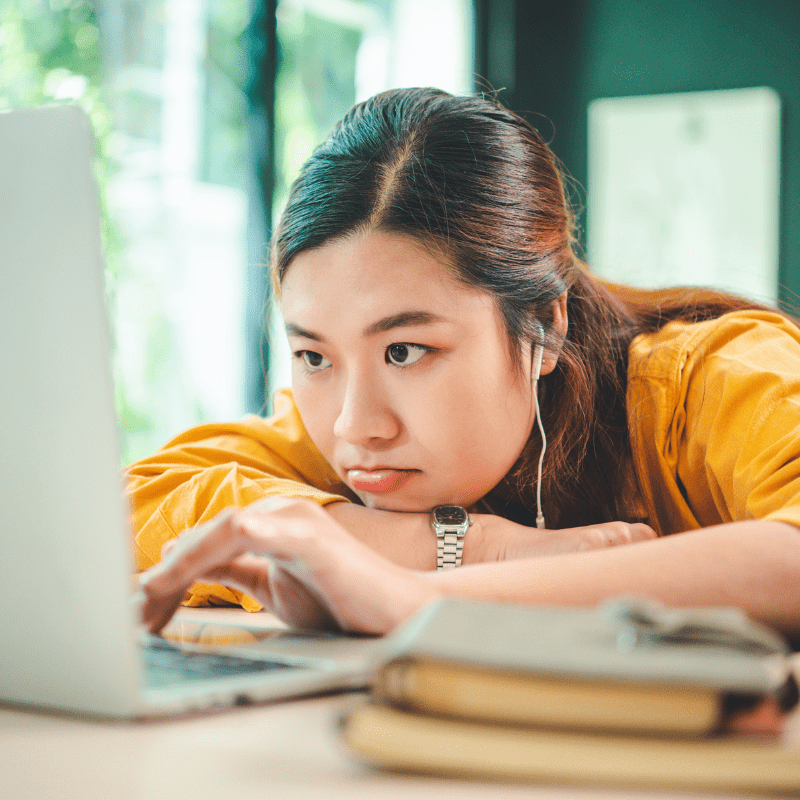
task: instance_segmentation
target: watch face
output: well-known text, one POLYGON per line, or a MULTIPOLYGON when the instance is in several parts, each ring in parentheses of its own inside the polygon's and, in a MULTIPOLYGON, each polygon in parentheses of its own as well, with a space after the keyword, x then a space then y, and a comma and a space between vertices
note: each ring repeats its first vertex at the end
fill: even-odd
POLYGON ((467 512, 461 506, 449 505, 439 506, 434 509, 434 519, 437 524, 451 526, 459 526, 465 524, 468 520, 467 512))

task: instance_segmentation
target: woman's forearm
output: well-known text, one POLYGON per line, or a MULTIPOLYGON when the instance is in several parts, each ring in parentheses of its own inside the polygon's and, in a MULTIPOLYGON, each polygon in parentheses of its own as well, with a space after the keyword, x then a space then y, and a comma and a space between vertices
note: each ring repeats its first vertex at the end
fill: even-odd
POLYGON ((608 597, 630 594, 649 596, 671 605, 738 606, 752 616, 791 635, 800 635, 800 530, 785 523, 755 520, 727 524, 624 546, 593 545, 584 551, 550 555, 548 549, 567 531, 540 532, 484 515, 477 515, 465 539, 463 568, 435 573, 436 543, 427 513, 408 514, 375 510, 349 503, 335 503, 324 509, 356 538, 400 566, 426 572, 438 592, 467 597, 542 604, 593 605, 608 597), (519 557, 526 550, 518 541, 533 541, 531 557, 519 557))
POLYGON ((436 542, 426 514, 418 513, 402 513, 377 510, 347 502, 337 502, 325 506, 325 511, 357 539, 400 566, 416 570, 431 570, 436 568, 436 542))
MULTIPOLYGON (((494 515, 472 513, 472 523, 464 540, 463 565, 470 565, 516 559, 538 557, 620 546, 655 537, 655 532, 645 524, 614 522, 562 530, 542 530, 524 526, 494 515)), ((325 505, 325 510, 354 537, 398 565, 417 570, 436 570, 436 539, 427 513, 404 513, 377 510, 346 502, 325 505)))
MULTIPOLYGON (((396 564, 412 569, 429 571, 436 569, 438 548, 428 513, 406 513, 375 510, 351 503, 342 502, 325 505, 326 511, 353 536, 396 564)), ((509 536, 523 530, 521 526, 490 515, 472 515, 473 524, 464 540, 463 561, 465 565, 499 560, 502 556, 504 546, 509 536)))
POLYGON ((629 594, 649 596, 673 605, 737 606, 752 616, 791 635, 800 634, 800 529, 784 523, 767 521, 744 521, 669 536, 624 547, 616 547, 577 553, 476 565, 430 576, 442 593, 473 598, 537 604, 591 605, 609 597, 629 594))

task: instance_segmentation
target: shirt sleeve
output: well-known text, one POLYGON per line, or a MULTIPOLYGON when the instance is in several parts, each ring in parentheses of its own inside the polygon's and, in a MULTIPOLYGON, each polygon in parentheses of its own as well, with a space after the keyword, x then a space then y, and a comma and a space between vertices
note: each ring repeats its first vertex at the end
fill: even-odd
MULTIPOLYGON (((665 344, 663 352, 654 351, 645 381, 648 395, 645 401, 641 375, 635 394, 652 425, 640 426, 632 439, 635 449, 652 452, 637 455, 645 488, 666 533, 749 519, 777 520, 800 526, 800 331, 788 320, 769 312, 735 312, 713 322, 674 327, 674 340, 665 344)), ((672 335, 669 331, 660 338, 662 343, 672 335)))
MULTIPOLYGON (((321 504, 353 500, 354 496, 338 477, 308 436, 290 393, 286 389, 275 396, 275 413, 269 420, 251 415, 236 423, 203 425, 192 429, 174 439, 155 455, 132 464, 126 471, 127 489, 131 509, 137 572, 146 569, 159 561, 163 545, 183 531, 212 519, 226 508, 246 506, 264 497, 277 495, 306 498, 321 504)), ((196 583, 187 595, 184 605, 237 604, 249 610, 258 610, 262 606, 245 594, 222 585, 196 583)))
POLYGON ((684 378, 686 417, 685 443, 678 461, 678 474, 689 494, 701 520, 716 512, 720 522, 754 519, 778 520, 800 526, 800 346, 797 329, 784 319, 771 323, 742 316, 717 329, 687 361, 684 378))

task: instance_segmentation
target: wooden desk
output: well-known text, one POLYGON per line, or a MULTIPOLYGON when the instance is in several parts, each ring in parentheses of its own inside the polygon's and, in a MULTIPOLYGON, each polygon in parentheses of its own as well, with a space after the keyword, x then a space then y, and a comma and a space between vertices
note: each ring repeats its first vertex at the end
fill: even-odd
MULTIPOLYGON (((705 796, 700 794, 473 782, 389 774, 371 770, 354 759, 342 745, 336 731, 337 716, 360 696, 340 695, 278 703, 168 721, 140 723, 107 723, 0 707, 0 798, 11 800, 170 800, 174 798, 237 800, 276 798, 283 800, 389 800, 517 798, 606 800, 671 800, 705 796)), ((186 614, 197 619, 197 611, 186 614)), ((707 795, 722 800, 724 795, 707 795)))

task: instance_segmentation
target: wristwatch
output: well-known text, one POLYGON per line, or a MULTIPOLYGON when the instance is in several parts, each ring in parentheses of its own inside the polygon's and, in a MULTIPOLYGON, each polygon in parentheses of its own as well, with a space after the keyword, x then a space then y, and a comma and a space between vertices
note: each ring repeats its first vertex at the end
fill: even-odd
POLYGON ((431 523, 437 539, 437 570, 451 569, 461 565, 464 539, 467 529, 472 523, 467 512, 463 507, 455 505, 441 505, 434 508, 431 513, 431 523))

